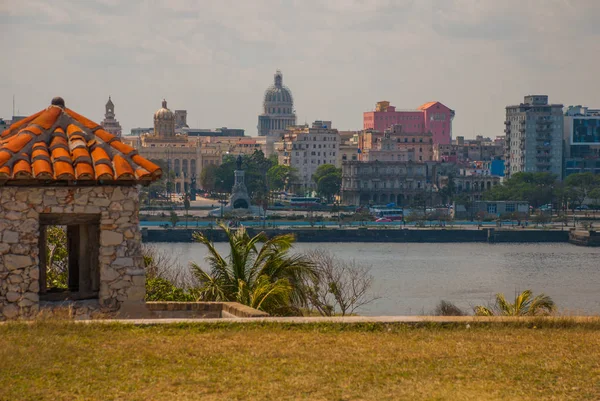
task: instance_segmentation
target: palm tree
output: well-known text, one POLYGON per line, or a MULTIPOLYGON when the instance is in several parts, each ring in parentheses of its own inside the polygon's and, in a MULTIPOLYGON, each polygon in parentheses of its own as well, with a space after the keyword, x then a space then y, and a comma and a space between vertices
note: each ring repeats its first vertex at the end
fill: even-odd
POLYGON ((548 315, 556 310, 556 306, 553 300, 548 296, 542 293, 534 298, 531 290, 526 290, 521 293, 516 295, 514 303, 509 303, 505 298, 504 294, 500 293, 496 294, 496 301, 495 308, 491 309, 481 305, 475 307, 475 316, 493 316, 497 314, 504 316, 533 316, 548 315))
POLYGON ((305 256, 288 254, 296 238, 292 234, 278 235, 269 240, 263 231, 252 238, 243 227, 234 231, 220 224, 228 239, 230 254, 225 258, 216 250, 213 243, 203 233, 194 233, 194 239, 206 246, 209 254, 206 259, 211 272, 204 271, 198 264, 192 263, 192 270, 200 282, 200 298, 207 301, 234 301, 273 314, 288 314, 292 311, 307 304, 307 293, 305 283, 316 277, 316 272, 311 262, 305 256))

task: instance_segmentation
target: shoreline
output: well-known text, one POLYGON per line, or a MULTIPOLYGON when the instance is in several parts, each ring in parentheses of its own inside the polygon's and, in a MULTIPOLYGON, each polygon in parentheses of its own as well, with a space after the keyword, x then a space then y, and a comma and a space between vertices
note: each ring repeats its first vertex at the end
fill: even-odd
MULTIPOLYGON (((269 236, 292 233, 296 235, 297 242, 362 242, 385 243, 542 243, 570 243, 570 231, 550 230, 498 230, 494 228, 470 229, 425 228, 397 229, 370 228, 348 229, 331 228, 289 229, 257 228, 247 227, 248 232, 252 236, 264 231, 269 236)), ((159 229, 142 227, 142 241, 171 243, 182 242, 193 242, 192 234, 196 232, 203 232, 212 242, 225 242, 226 238, 223 231, 219 229, 194 228, 182 229, 159 229)))

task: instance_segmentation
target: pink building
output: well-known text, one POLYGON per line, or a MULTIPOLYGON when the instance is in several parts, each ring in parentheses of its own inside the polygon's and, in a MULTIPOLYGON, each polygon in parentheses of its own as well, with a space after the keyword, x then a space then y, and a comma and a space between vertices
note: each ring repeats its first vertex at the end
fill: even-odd
POLYGON ((452 119, 454 118, 455 112, 441 103, 436 101, 423 104, 417 110, 398 110, 387 101, 381 101, 376 104, 375 111, 364 112, 363 119, 363 129, 371 129, 382 132, 394 125, 401 125, 404 133, 409 134, 423 134, 429 132, 433 133, 433 144, 450 144, 452 139, 452 119))

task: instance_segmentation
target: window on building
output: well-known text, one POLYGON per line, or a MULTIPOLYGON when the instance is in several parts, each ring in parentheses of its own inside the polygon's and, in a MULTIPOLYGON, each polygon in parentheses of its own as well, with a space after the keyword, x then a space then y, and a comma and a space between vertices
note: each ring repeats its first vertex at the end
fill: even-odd
POLYGON ((505 207, 505 211, 508 212, 515 212, 516 208, 514 203, 507 203, 505 207))
POLYGON ((98 297, 100 282, 99 260, 100 238, 100 215, 84 215, 40 214, 39 218, 40 224, 39 251, 39 295, 41 300, 52 301, 93 299, 98 297), (67 288, 55 288, 47 279, 47 229, 51 226, 56 226, 63 231, 65 240, 65 248, 67 252, 66 272, 67 276, 67 288))

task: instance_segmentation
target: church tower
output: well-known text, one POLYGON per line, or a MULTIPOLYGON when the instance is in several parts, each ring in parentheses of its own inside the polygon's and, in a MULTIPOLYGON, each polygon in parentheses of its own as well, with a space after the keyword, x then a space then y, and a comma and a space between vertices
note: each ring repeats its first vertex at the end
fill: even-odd
POLYGON ((114 108, 114 104, 109 96, 108 101, 105 106, 105 116, 104 120, 102 120, 101 124, 104 130, 116 136, 121 137, 122 129, 119 122, 115 118, 114 108))

